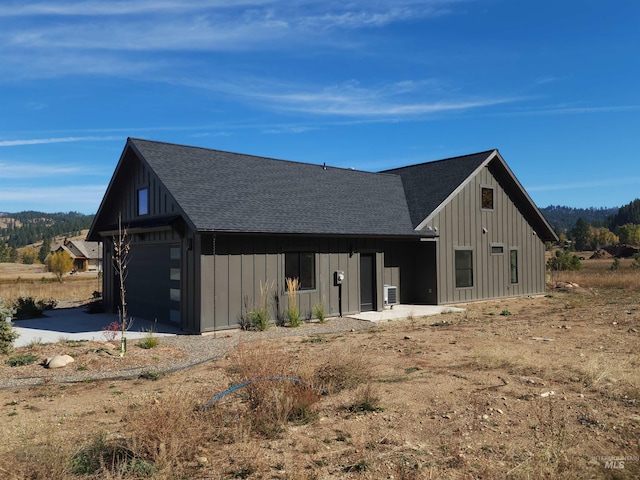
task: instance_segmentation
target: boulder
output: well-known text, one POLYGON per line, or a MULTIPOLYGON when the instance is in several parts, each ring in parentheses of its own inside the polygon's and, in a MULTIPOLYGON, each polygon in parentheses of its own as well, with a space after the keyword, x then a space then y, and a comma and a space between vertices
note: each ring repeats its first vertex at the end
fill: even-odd
POLYGON ((57 355, 48 358, 44 361, 44 365, 48 368, 61 368, 66 366, 74 361, 73 357, 66 355, 57 355))

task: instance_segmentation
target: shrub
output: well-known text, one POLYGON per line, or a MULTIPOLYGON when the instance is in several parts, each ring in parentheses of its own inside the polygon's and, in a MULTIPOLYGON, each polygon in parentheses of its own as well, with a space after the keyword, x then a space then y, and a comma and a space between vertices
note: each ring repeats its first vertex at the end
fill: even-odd
POLYGON ((313 308, 313 316, 317 318, 320 323, 325 323, 326 319, 324 309, 324 307, 322 303, 317 303, 313 308))
POLYGON ((583 267, 577 255, 573 254, 572 252, 560 250, 556 250, 554 257, 548 259, 547 264, 547 269, 554 271, 575 270, 579 270, 583 267))
POLYGON ((4 362, 11 367, 15 367, 27 365, 33 363, 38 360, 38 356, 30 353, 23 354, 12 356, 4 362))
POLYGON ((19 334, 15 330, 11 322, 6 320, 6 318, 12 318, 15 313, 15 309, 5 306, 4 301, 0 300, 0 354, 7 354, 11 352, 14 340, 18 338, 19 334))
POLYGON ((157 347, 159 343, 159 338, 154 335, 155 331, 152 327, 146 333, 144 338, 140 340, 137 344, 138 347, 145 349, 151 349, 157 347))
POLYGON ((14 306, 16 313, 16 319, 23 319, 36 318, 42 316, 42 309, 38 305, 33 297, 29 296, 30 297, 20 297, 15 301, 14 306))
POLYGON ((111 342, 115 340, 121 331, 121 325, 119 321, 115 321, 102 328, 103 335, 107 341, 111 342))
POLYGON ((629 266, 634 269, 640 269, 640 253, 638 253, 633 256, 634 260, 632 264, 629 266))

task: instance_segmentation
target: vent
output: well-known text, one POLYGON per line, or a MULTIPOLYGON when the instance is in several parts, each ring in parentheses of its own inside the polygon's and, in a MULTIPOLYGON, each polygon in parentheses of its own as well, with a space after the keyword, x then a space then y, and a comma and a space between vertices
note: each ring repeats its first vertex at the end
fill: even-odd
POLYGON ((397 300, 397 287, 395 286, 388 285, 384 285, 384 304, 387 305, 394 305, 398 303, 397 300))

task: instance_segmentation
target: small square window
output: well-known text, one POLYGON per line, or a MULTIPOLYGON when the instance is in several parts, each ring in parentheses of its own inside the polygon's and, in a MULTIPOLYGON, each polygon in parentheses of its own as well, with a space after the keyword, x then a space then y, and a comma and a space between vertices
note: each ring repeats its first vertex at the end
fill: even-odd
POLYGON ((285 254, 285 278, 297 278, 299 282, 299 286, 300 290, 311 290, 316 288, 316 281, 315 254, 311 252, 291 252, 285 254))
POLYGON ((481 187, 481 204, 483 209, 494 210, 494 192, 492 188, 486 187, 481 187))
POLYGON ((149 192, 148 188, 138 190, 138 215, 149 215, 149 197, 148 192, 149 192))

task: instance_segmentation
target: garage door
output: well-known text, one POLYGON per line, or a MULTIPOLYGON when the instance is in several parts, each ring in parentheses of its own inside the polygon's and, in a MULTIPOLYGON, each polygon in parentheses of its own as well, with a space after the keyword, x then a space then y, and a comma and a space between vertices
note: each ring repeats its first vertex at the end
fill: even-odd
POLYGON ((128 311, 130 317, 166 323, 180 323, 180 250, 178 245, 133 245, 129 254, 128 274, 126 281, 128 311))

